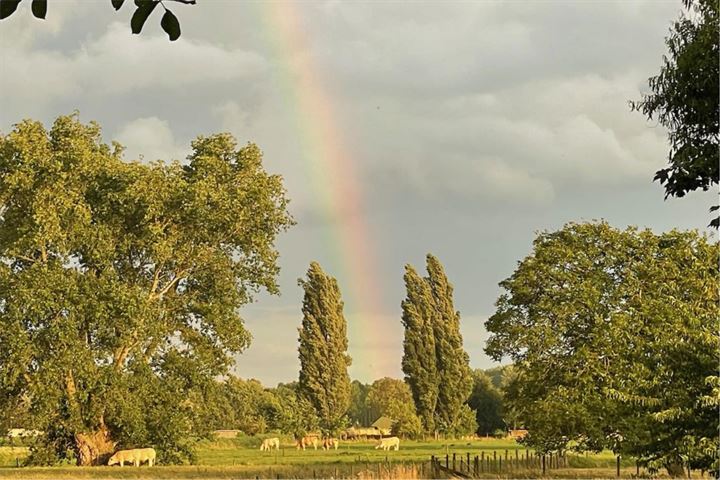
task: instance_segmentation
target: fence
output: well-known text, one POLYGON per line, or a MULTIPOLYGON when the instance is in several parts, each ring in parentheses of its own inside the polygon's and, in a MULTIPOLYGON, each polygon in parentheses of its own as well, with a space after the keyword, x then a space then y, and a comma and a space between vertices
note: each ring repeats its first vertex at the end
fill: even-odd
POLYGON ((433 477, 436 478, 442 473, 461 478, 472 478, 487 473, 509 473, 524 470, 540 470, 544 474, 550 469, 567 468, 567 456, 555 453, 551 453, 544 455, 516 450, 512 456, 507 448, 503 453, 494 452, 484 452, 471 458, 470 452, 464 455, 455 453, 442 456, 432 456, 430 461, 433 477))

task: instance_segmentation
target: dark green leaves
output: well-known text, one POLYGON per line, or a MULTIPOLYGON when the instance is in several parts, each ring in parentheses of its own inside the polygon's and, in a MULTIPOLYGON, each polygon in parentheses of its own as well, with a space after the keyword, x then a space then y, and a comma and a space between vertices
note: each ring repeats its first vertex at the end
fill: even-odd
POLYGON ((45 19, 47 11, 47 0, 33 0, 31 7, 32 12, 35 17, 39 19, 45 19))
POLYGON ((13 14, 16 10, 21 0, 0 0, 0 19, 4 19, 8 17, 13 14))
MULTIPOLYGON (((135 0, 136 9, 131 19, 131 30, 133 34, 140 34, 148 18, 158 4, 162 4, 165 12, 161 20, 161 27, 167 34, 171 42, 177 40, 181 34, 180 24, 178 18, 166 7, 162 0, 135 0)), ((10 16, 17 10, 19 3, 23 0, 0 0, 0 20, 10 16)), ((31 8, 33 16, 39 19, 45 19, 47 12, 47 0, 32 0, 31 8)), ((121 8, 125 0, 111 0, 111 5, 116 11, 121 8)), ((180 3, 194 5, 195 1, 184 0, 180 3)))
POLYGON ((139 34, 141 31, 147 19, 157 5, 159 3, 153 0, 135 0, 137 8, 131 19, 131 29, 133 34, 139 34))
POLYGON ((170 10, 166 10, 162 18, 161 22, 161 26, 166 33, 168 34, 170 41, 174 41, 178 39, 181 33, 180 26, 179 22, 177 18, 170 10))

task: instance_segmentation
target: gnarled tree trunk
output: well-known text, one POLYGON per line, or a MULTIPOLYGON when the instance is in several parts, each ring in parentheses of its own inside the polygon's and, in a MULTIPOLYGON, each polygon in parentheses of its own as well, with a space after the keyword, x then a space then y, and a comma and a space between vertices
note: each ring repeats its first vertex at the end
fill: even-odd
POLYGON ((75 440, 78 453, 78 466, 105 465, 107 461, 114 451, 116 442, 112 441, 107 427, 103 424, 97 431, 88 433, 79 433, 75 434, 75 440))

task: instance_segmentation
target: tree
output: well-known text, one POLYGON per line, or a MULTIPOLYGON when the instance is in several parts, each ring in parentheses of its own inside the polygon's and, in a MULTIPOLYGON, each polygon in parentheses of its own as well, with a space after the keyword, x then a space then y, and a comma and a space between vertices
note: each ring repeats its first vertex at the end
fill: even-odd
POLYGON ((402 366, 424 428, 452 432, 465 428, 460 425, 468 415, 462 410, 472 388, 472 381, 468 355, 464 350, 459 327, 460 315, 454 308, 453 290, 439 261, 433 255, 427 254, 428 277, 421 278, 410 265, 406 265, 405 281, 408 297, 402 302, 403 313, 402 322, 405 327, 404 350, 402 366))
POLYGON ((433 327, 435 342, 439 388, 436 409, 436 420, 441 430, 452 431, 463 429, 462 423, 461 409, 470 395, 472 387, 472 380, 468 354, 464 350, 462 337, 460 331, 460 314, 454 309, 453 288, 447 278, 442 265, 436 257, 428 254, 427 259, 428 283, 432 292, 434 308, 433 327))
POLYGON ((720 404, 717 358, 720 342, 716 324, 719 315, 717 282, 720 247, 696 232, 673 231, 659 235, 631 228, 620 232, 605 223, 567 224, 561 231, 539 234, 532 253, 521 262, 511 277, 500 283, 505 291, 497 301, 497 311, 485 324, 491 335, 485 351, 496 360, 508 355, 514 362, 515 376, 505 395, 510 405, 518 411, 530 433, 528 442, 540 450, 561 450, 571 445, 580 450, 610 449, 635 456, 652 468, 666 467, 676 473, 681 465, 718 471, 717 409, 720 404))
POLYGON ((311 432, 315 432, 318 429, 319 421, 310 402, 299 393, 297 383, 293 382, 293 384, 285 385, 280 384, 277 388, 271 390, 273 398, 265 407, 265 417, 271 429, 277 430, 294 435, 295 438, 300 438, 311 432))
POLYGON ((202 390, 233 363, 233 354, 242 351, 251 340, 237 311, 262 288, 276 294, 278 269, 274 238, 291 224, 281 178, 263 171, 261 151, 252 143, 240 148, 228 133, 195 139, 187 164, 124 162, 120 144, 104 145, 98 124, 81 124, 77 115, 58 117, 49 133, 39 122, 23 121, 0 140, 0 411, 22 402, 47 434, 45 450, 63 459, 70 449, 80 465, 97 464, 118 446, 157 445, 161 462, 174 461, 189 454, 190 446, 184 443, 203 404, 202 390))
POLYGON ((368 408, 378 412, 380 416, 386 416, 394 421, 392 429, 394 435, 398 435, 414 437, 422 433, 422 426, 419 418, 415 412, 411 391, 407 384, 401 380, 385 377, 374 382, 370 388, 367 397, 368 408))
POLYGON ((348 412, 348 417, 351 423, 357 425, 368 426, 379 414, 370 410, 367 405, 366 400, 370 387, 368 384, 364 384, 357 380, 352 380, 351 385, 350 404, 348 412))
MULTIPOLYGON (((717 159, 719 125, 718 121, 720 80, 719 62, 720 50, 718 43, 719 9, 717 0, 683 0, 683 4, 690 12, 682 15, 674 24, 665 40, 669 51, 668 57, 663 57, 663 64, 658 75, 649 79, 649 85, 652 92, 638 102, 631 102, 632 109, 640 111, 650 119, 656 119, 667 129, 670 146, 669 159, 670 166, 656 172, 655 179, 665 186, 666 197, 683 197, 686 193, 699 189, 706 191, 713 185, 717 185, 720 173, 717 159)), ((720 224, 720 216, 710 222, 716 229, 720 224)), ((718 210, 714 206, 711 211, 718 210)))
POLYGON ((491 378, 487 374, 481 370, 475 370, 473 373, 473 390, 468 400, 468 404, 476 413, 476 419, 478 427, 477 432, 480 435, 488 435, 492 434, 499 429, 505 430, 507 427, 503 419, 504 412, 503 407, 503 394, 492 382, 491 378))
POLYGON ((335 279, 325 273, 317 262, 312 262, 308 271, 306 280, 299 279, 299 284, 304 290, 302 326, 299 330, 299 355, 301 367, 299 377, 299 393, 310 402, 318 416, 323 434, 333 434, 344 425, 350 402, 350 382, 347 370, 351 360, 348 354, 347 326, 343 311, 343 303, 338 285, 335 279))
POLYGON ((402 302, 402 321, 404 328, 404 334, 402 368, 413 396, 414 404, 421 419, 424 429, 429 432, 435 431, 435 411, 437 404, 439 385, 436 354, 435 339, 433 327, 433 313, 434 305, 431 291, 427 282, 421 278, 412 266, 406 265, 404 278, 408 297, 402 302))
MULTIPOLYGON (((197 0, 135 0, 136 9, 131 19, 131 29, 133 34, 139 34, 148 18, 158 5, 162 6, 164 11, 160 24, 163 30, 168 34, 170 41, 175 41, 180 37, 181 33, 180 25, 178 20, 171 10, 167 7, 166 2, 171 2, 189 5, 195 5, 197 0)), ((22 0, 0 0, 0 20, 4 19, 12 15, 17 9, 22 0)), ((41 19, 45 19, 48 7, 47 0, 32 0, 31 7, 32 13, 35 18, 41 19)), ((111 0, 112 7, 117 11, 123 6, 125 0, 111 0)))

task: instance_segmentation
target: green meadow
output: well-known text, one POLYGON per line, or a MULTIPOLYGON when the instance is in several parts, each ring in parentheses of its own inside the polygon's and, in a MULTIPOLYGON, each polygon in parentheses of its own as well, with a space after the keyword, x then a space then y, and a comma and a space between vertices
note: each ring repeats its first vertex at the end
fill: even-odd
MULTIPOLYGON (((430 478, 429 461, 431 455, 442 457, 456 455, 457 462, 468 454, 503 457, 515 458, 515 452, 522 457, 527 450, 513 440, 499 439, 488 439, 468 441, 403 441, 399 451, 385 452, 374 448, 375 442, 342 442, 338 450, 327 451, 320 449, 296 450, 290 438, 283 436, 280 451, 259 452, 260 437, 243 437, 236 439, 222 439, 198 442, 195 465, 144 467, 77 467, 68 465, 55 467, 19 467, 28 453, 28 447, 0 447, 0 478, 44 479, 63 478, 333 478, 430 478)), ((612 452, 603 452, 596 455, 568 455, 568 468, 548 470, 546 476, 550 478, 606 478, 615 476, 615 458, 612 452)), ((482 474, 482 478, 537 478, 541 473, 537 468, 501 474, 482 474)), ((623 459, 621 476, 628 479, 636 473, 633 459, 623 459)))

